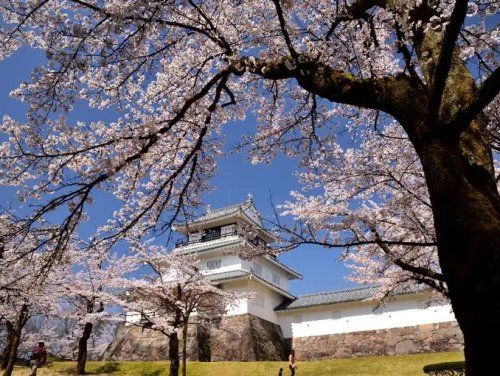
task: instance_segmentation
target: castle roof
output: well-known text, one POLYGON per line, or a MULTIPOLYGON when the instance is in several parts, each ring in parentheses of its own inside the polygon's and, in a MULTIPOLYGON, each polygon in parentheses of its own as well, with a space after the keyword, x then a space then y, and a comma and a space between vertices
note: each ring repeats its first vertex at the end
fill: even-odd
MULTIPOLYGON (((246 243, 245 238, 241 235, 233 235, 224 237, 207 242, 198 242, 174 248, 176 252, 183 254, 191 254, 195 253, 200 254, 206 254, 212 252, 231 251, 235 248, 246 243)), ((262 257, 270 263, 283 270, 293 279, 302 279, 302 275, 298 272, 279 261, 276 257, 269 255, 263 255, 262 257)))
MULTIPOLYGON (((380 289, 380 286, 375 285, 336 290, 304 295, 298 297, 292 301, 283 302, 282 304, 275 308, 276 311, 280 311, 304 308, 331 304, 353 302, 369 300, 374 300, 380 289)), ((423 291, 425 288, 419 285, 414 285, 403 290, 396 291, 391 295, 401 295, 423 291)))
POLYGON ((219 208, 215 209, 208 209, 206 213, 196 219, 193 223, 203 222, 217 218, 233 215, 237 213, 242 212, 253 222, 263 228, 263 224, 257 211, 254 204, 253 199, 249 198, 243 202, 219 208))
POLYGON ((209 280, 216 284, 220 284, 225 282, 238 280, 245 279, 252 279, 266 286, 284 296, 288 299, 296 299, 296 297, 285 290, 279 287, 274 284, 269 282, 257 275, 251 271, 241 270, 234 270, 225 272, 205 275, 209 280))
POLYGON ((207 228, 241 221, 254 226, 265 241, 270 243, 277 240, 265 229, 259 213, 256 208, 252 198, 249 197, 246 201, 239 203, 215 209, 209 209, 203 214, 192 221, 185 225, 175 227, 175 230, 185 234, 207 228))

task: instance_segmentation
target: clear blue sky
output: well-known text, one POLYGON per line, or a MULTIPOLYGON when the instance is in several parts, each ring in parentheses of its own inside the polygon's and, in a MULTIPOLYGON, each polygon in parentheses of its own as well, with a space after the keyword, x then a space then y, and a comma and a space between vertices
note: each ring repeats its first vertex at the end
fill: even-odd
MULTIPOLYGON (((274 203, 280 203, 288 199, 290 191, 301 189, 292 173, 297 162, 280 156, 268 165, 251 165, 246 159, 246 154, 229 154, 219 160, 219 175, 213 180, 214 190, 205 195, 206 203, 216 208, 245 200, 249 193, 253 195, 256 205, 264 216, 271 216, 272 212, 268 193, 272 193, 274 203)), ((341 250, 328 250, 313 246, 303 246, 280 257, 282 261, 303 274, 303 280, 292 282, 292 294, 303 294, 347 287, 354 285, 343 277, 349 272, 338 259, 341 250)), ((24 119, 26 105, 9 97, 9 92, 17 87, 21 81, 28 80, 31 70, 38 64, 43 63, 43 56, 40 52, 24 49, 0 63, 0 116, 8 115, 20 121, 24 119)), ((103 221, 103 216, 112 212, 114 203, 109 200, 95 200, 94 207, 89 209, 90 222, 86 223, 84 231, 89 232, 103 221)), ((70 116, 70 120, 112 120, 115 115, 111 112, 90 110, 84 106, 78 106, 70 116)), ((226 125, 227 147, 236 144, 241 136, 254 128, 251 119, 244 122, 226 125)), ((12 189, 0 189, 1 203, 5 204, 10 201, 14 192, 12 189)))

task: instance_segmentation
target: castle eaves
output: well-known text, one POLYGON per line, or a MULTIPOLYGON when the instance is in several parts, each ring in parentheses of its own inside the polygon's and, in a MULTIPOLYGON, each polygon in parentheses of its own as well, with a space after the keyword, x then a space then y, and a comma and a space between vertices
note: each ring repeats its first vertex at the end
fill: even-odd
POLYGON ((296 297, 287 291, 264 279, 254 273, 250 271, 242 270, 235 270, 219 273, 205 275, 207 279, 216 284, 237 280, 244 279, 253 279, 262 284, 284 296, 288 299, 296 299, 296 297))

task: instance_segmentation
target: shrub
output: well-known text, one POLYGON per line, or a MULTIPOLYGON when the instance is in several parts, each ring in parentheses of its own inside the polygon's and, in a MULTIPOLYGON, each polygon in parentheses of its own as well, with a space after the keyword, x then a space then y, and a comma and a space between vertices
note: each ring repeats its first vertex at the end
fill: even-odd
POLYGON ((454 362, 446 362, 427 365, 423 367, 424 373, 435 376, 465 376, 465 361, 456 361, 454 362))

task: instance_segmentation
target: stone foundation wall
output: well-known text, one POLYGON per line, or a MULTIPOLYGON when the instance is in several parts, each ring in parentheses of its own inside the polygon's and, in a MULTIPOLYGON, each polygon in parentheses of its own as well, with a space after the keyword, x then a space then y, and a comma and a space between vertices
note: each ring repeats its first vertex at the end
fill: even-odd
POLYGON ((244 361, 267 360, 284 360, 287 356, 287 349, 280 326, 252 315, 246 314, 245 315, 231 316, 222 318, 219 324, 211 328, 210 338, 211 348, 211 357, 212 361, 244 361))
POLYGON ((408 327, 327 335, 295 338, 288 342, 294 347, 298 360, 310 360, 326 358, 341 358, 363 356, 404 354, 444 351, 458 351, 463 349, 463 335, 456 321, 408 327))
MULTIPOLYGON (((149 329, 145 329, 135 326, 127 326, 123 325, 117 331, 116 336, 107 348, 101 357, 101 360, 119 360, 142 361, 151 361, 168 360, 169 340, 163 333, 149 329)), ((199 356, 197 334, 198 334, 194 327, 188 331, 187 346, 187 358, 190 360, 199 360, 199 356)), ((179 330, 178 337, 180 341, 179 348, 180 350, 182 345, 182 335, 179 330)))
MULTIPOLYGON (((187 346, 187 356, 188 360, 213 361, 242 361, 265 360, 286 360, 287 350, 280 326, 249 314, 234 316, 224 317, 207 331, 203 330, 195 325, 191 326, 188 333, 187 346)), ((134 326, 123 326, 118 329, 116 337, 103 354, 102 360, 168 360, 168 338, 159 332, 134 326)), ((178 335, 181 340, 180 331, 178 335)))

